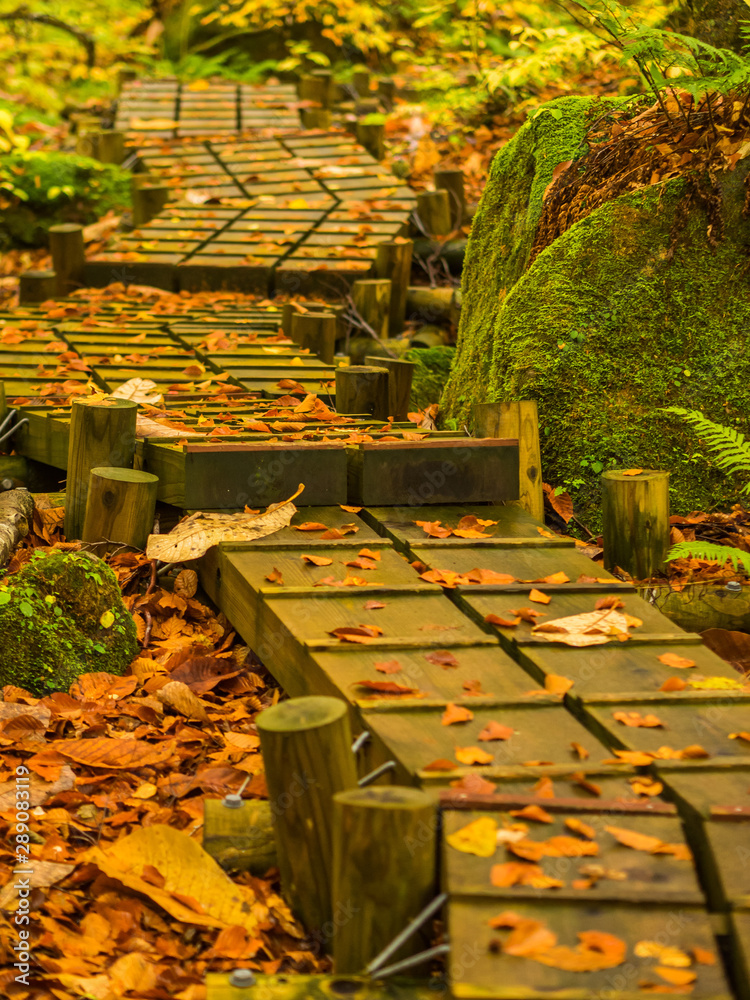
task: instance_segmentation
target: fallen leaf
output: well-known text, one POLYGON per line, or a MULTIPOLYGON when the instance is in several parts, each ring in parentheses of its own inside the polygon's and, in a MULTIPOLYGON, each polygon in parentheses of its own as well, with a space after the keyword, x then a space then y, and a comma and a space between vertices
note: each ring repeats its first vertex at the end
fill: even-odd
POLYGON ((405 694, 417 693, 417 688, 401 685, 393 682, 370 680, 365 680, 359 680, 354 683, 360 686, 375 691, 383 693, 405 694))
POLYGON ((660 691, 667 692, 671 692, 684 690, 688 686, 686 681, 678 677, 671 677, 666 680, 659 688, 660 691))
POLYGON ((536 822, 545 823, 553 823, 554 819, 548 812, 538 805, 531 804, 519 809, 510 811, 510 815, 517 818, 526 819, 536 822))
POLYGON ((511 620, 502 618, 497 615, 491 613, 484 616, 484 621, 489 624, 496 625, 500 627, 506 627, 511 628, 517 626, 521 620, 519 616, 511 620))
POLYGON ((635 794, 647 796, 658 796, 663 790, 663 785, 661 782, 646 776, 637 776, 628 779, 629 783, 635 794))
POLYGON ((209 719, 206 709, 201 701, 186 684, 178 680, 171 680, 156 692, 156 697, 165 705, 172 708, 186 718, 208 723, 209 719))
POLYGON ((482 817, 446 837, 447 843, 456 850, 482 857, 489 858, 495 854, 497 847, 496 835, 498 827, 496 821, 490 817, 482 817))
POLYGON ((696 666, 696 662, 687 658, 678 655, 674 653, 664 653, 657 657, 660 662, 668 666, 676 668, 690 668, 696 666))
POLYGON ((664 726, 661 720, 654 714, 641 715, 641 713, 635 711, 629 712, 619 711, 613 713, 613 718, 625 726, 633 728, 655 728, 664 726))
POLYGON ((636 476, 642 474, 643 469, 634 469, 624 470, 622 473, 623 476, 636 476))
POLYGON ((594 840, 596 835, 594 828, 576 817, 570 817, 565 819, 565 826, 572 831, 584 837, 589 840, 594 840))
POLYGON ((403 669, 398 660, 391 660, 389 661, 381 661, 374 664, 376 670, 385 674, 391 674, 399 672, 403 669))
POLYGON ((473 712, 466 708, 458 706, 453 703, 448 703, 444 712, 441 718, 441 725, 446 726, 471 721, 474 717, 473 712))
POLYGON ((661 965, 673 968, 688 968, 692 963, 691 956, 677 947, 650 940, 637 941, 634 947, 635 956, 643 958, 656 958, 661 965))
POLYGON ((509 613, 514 615, 531 624, 535 624, 537 618, 542 617, 546 617, 546 613, 545 613, 533 608, 524 607, 519 609, 511 610, 509 613))
POLYGON ((552 694, 561 695, 565 695, 566 692, 571 689, 574 684, 572 680, 563 676, 554 674, 546 674, 544 684, 545 690, 552 694))
POLYGON ((264 578, 269 582, 281 585, 284 585, 283 577, 281 572, 277 567, 273 567, 272 571, 264 578))
POLYGON ((497 786, 476 773, 467 773, 458 780, 450 782, 450 786, 473 795, 488 795, 493 794, 497 791, 497 786))
POLYGON ((385 608, 386 604, 382 602, 375 600, 369 600, 362 606, 366 610, 377 610, 385 608))
POLYGON ((305 522, 301 524, 292 526, 297 531, 309 532, 321 530, 323 531, 327 530, 327 526, 318 522, 305 522))
POLYGON ((435 665, 438 665, 446 669, 451 668, 455 668, 459 666, 459 661, 449 650, 440 650, 431 653, 425 654, 424 657, 427 661, 435 665))
POLYGON ((694 960, 697 964, 710 965, 715 965, 717 961, 716 956, 713 952, 698 946, 694 946, 691 950, 694 960))
POLYGON ((477 747, 460 747, 455 749, 455 757, 461 763, 467 765, 481 765, 490 764, 494 759, 493 755, 486 752, 477 747))
POLYGON ((656 974, 669 983, 676 986, 685 986, 692 983, 696 980, 697 975, 694 971, 686 969, 669 967, 662 965, 658 965, 653 970, 656 974))
POLYGON ((750 732, 741 731, 741 732, 730 733, 729 736, 730 739, 738 739, 750 743, 750 732))
POLYGON ((320 567, 332 565, 333 559, 323 556, 319 556, 308 554, 303 554, 301 557, 302 561, 310 565, 320 567))
POLYGON ((529 600, 536 602, 536 603, 549 604, 551 600, 549 596, 543 593, 536 589, 532 588, 529 593, 529 600))
POLYGON ((520 857, 535 862, 544 857, 569 857, 596 856, 599 852, 598 844, 594 841, 581 840, 564 835, 552 837, 545 841, 522 840, 514 844, 508 845, 508 850, 520 857))
POLYGON ((455 763, 449 760, 443 758, 439 758, 429 764, 424 766, 421 770, 430 771, 451 771, 456 769, 455 763))
POLYGON ((570 745, 573 752, 575 752, 580 760, 586 760, 590 756, 589 751, 585 748, 579 743, 573 740, 570 745))
POLYGON ((489 741, 506 740, 512 737, 514 730, 510 727, 502 725, 493 720, 488 723, 481 731, 477 737, 478 741, 489 741))

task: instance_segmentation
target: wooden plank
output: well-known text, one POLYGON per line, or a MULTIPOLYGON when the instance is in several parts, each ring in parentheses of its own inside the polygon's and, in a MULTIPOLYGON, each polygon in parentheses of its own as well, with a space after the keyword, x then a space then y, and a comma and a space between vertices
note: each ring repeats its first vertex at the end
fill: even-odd
MULTIPOLYGON (((686 848, 681 824, 677 816, 628 813, 621 816, 604 809, 598 813, 588 810, 582 814, 573 810, 546 812, 549 821, 542 823, 512 815, 520 810, 497 807, 493 810, 443 813, 443 866, 442 889, 452 896, 492 897, 499 906, 513 907, 518 899, 538 899, 553 895, 555 903, 562 899, 578 902, 604 901, 703 905, 703 896, 692 860, 668 854, 650 854, 622 845, 606 828, 613 826, 686 848), (521 860, 507 845, 499 844, 491 857, 479 857, 454 848, 447 838, 481 818, 489 818, 501 829, 511 829, 520 821, 528 828, 523 840, 535 843, 554 837, 570 837, 582 844, 591 844, 596 855, 575 857, 544 857, 536 862, 546 876, 564 884, 547 890, 519 885, 502 888, 493 885, 491 875, 494 865, 521 860), (592 866, 612 873, 612 877, 595 878, 586 888, 577 888, 572 884, 575 879, 585 879, 592 866), (586 836, 577 836, 567 822, 587 824, 586 836)), ((544 808, 544 800, 538 800, 539 808, 544 808)))
POLYGON ((734 974, 734 980, 738 993, 739 1000, 750 1000, 750 913, 743 912, 733 914, 730 920, 732 970, 734 974))
POLYGON ((454 442, 440 442, 426 441, 401 443, 363 444, 349 450, 349 478, 350 502, 379 506, 386 505, 402 506, 406 505, 443 504, 452 502, 469 503, 515 499, 517 492, 517 442, 489 439, 462 439, 454 442))
POLYGON ((506 1000, 535 1000, 550 996, 574 1000, 591 1000, 595 997, 615 997, 619 1000, 643 1000, 645 993, 639 984, 664 982, 654 971, 658 963, 655 958, 640 958, 634 954, 636 942, 644 940, 663 941, 685 952, 697 947, 710 951, 716 958, 715 965, 697 965, 691 970, 698 974, 690 996, 699 1000, 729 1000, 731 993, 725 978, 710 923, 705 911, 697 907, 681 907, 676 913, 670 905, 657 904, 647 907, 635 904, 591 901, 587 903, 555 902, 547 898, 538 902, 515 900, 512 908, 520 917, 540 921, 555 933, 560 944, 573 948, 578 944, 578 933, 591 930, 613 935, 626 943, 626 950, 621 963, 612 968, 583 973, 558 970, 529 958, 503 954, 502 945, 510 932, 493 930, 488 922, 507 907, 492 899, 468 896, 452 897, 448 905, 448 930, 452 944, 449 960, 450 987, 454 997, 506 1000))
POLYGON ((255 974, 255 985, 250 989, 231 986, 229 973, 208 973, 206 977, 206 1000, 248 1000, 248 996, 254 994, 263 1000, 329 1000, 333 997, 345 997, 351 1000, 435 1000, 434 983, 428 980, 412 981, 399 978, 395 981, 390 979, 382 980, 375 978, 346 975, 269 975, 255 974))

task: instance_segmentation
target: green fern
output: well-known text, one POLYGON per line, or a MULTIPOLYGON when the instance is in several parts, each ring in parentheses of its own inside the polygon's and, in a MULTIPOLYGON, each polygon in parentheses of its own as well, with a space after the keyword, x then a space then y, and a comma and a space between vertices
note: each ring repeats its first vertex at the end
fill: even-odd
POLYGON ((731 562, 735 572, 739 572, 741 566, 746 573, 750 573, 750 554, 738 548, 697 540, 678 543, 671 547, 666 557, 666 561, 687 558, 716 562, 722 565, 727 561, 731 562))
MULTIPOLYGON (((714 453, 716 466, 729 473, 744 472, 750 474, 750 441, 740 432, 732 428, 711 421, 698 411, 687 410, 676 407, 664 408, 662 412, 675 414, 681 417, 694 428, 698 435, 703 439, 710 450, 714 453)), ((750 493, 750 479, 742 489, 742 493, 750 493)))

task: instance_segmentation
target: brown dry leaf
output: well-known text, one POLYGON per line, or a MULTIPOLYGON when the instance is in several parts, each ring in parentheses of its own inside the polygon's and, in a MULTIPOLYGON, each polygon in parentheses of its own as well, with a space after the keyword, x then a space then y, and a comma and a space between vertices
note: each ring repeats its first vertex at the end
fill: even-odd
POLYGON ((510 811, 510 815, 517 818, 526 819, 536 822, 550 824, 554 822, 553 817, 539 805, 531 804, 519 809, 510 811))
POLYGON ((450 786, 473 795, 490 795, 496 792, 497 786, 480 775, 475 773, 469 773, 464 775, 458 780, 450 782, 450 786))
POLYGON ((383 661, 375 662, 374 666, 376 670, 385 674, 393 674, 401 671, 402 667, 398 660, 383 661))
POLYGON ((177 712, 187 718, 204 722, 208 722, 209 718, 203 703, 191 690, 186 684, 178 680, 171 680, 156 692, 156 696, 163 704, 172 708, 177 712))
POLYGON ((481 817, 452 834, 449 834, 446 838, 447 843, 456 850, 482 857, 489 858, 495 854, 497 847, 497 822, 490 817, 481 817))
POLYGON ((717 960, 715 954, 708 950, 698 946, 694 946, 691 950, 694 961, 698 964, 709 965, 715 965, 717 960))
POLYGON ((305 522, 301 524, 292 526, 294 530, 306 532, 319 531, 317 530, 326 531, 327 529, 327 525, 317 522, 305 522))
POLYGON ((385 608, 386 604, 383 602, 375 600, 367 600, 363 606, 364 610, 377 610, 385 608))
POLYGON ((610 595, 597 599, 594 610, 613 609, 618 609, 624 607, 624 603, 620 598, 615 595, 610 595))
POLYGON ((133 739, 100 737, 56 740, 48 747, 63 756, 91 767, 135 770, 139 768, 165 764, 176 753, 176 741, 168 740, 155 744, 150 744, 133 739))
POLYGON ((410 694, 417 693, 417 688, 401 685, 393 682, 370 680, 359 680, 354 682, 359 686, 378 692, 384 693, 401 694, 410 694))
POLYGON ((524 607, 519 609, 511 610, 509 613, 533 625, 536 623, 536 619, 542 617, 546 617, 546 613, 545 613, 533 608, 524 607))
POLYGON ((492 866, 490 874, 490 880, 492 885, 503 888, 518 885, 526 886, 537 889, 563 888, 564 882, 546 875, 540 866, 521 862, 507 862, 492 866))
POLYGON ((549 596, 534 588, 532 588, 529 593, 528 598, 532 601, 543 604, 549 604, 551 600, 549 596))
POLYGON ((465 765, 483 765, 490 764, 494 759, 493 755, 484 751, 478 747, 458 747, 455 751, 456 760, 465 765))
POLYGON ((328 566, 333 564, 333 559, 323 556, 319 556, 308 554, 304 554, 300 557, 306 564, 319 567, 328 566))
POLYGON ((545 675, 544 687, 547 692, 558 695, 563 695, 572 688, 575 682, 568 678, 560 675, 552 674, 545 675))
POLYGON ((511 727, 505 726, 493 720, 484 727, 477 737, 478 741, 489 741, 506 740, 512 737, 514 731, 511 727))
POLYGON ((521 621, 520 617, 516 617, 512 620, 503 618, 495 614, 490 613, 490 614, 485 615, 484 619, 485 623, 508 628, 516 627, 521 621))
MULTIPOLYGON (((43 861, 34 858, 31 867, 31 873, 24 876, 24 885, 30 888, 47 888, 65 879, 75 868, 74 864, 43 861)), ((10 879, 0 891, 0 909, 15 912, 18 908, 19 901, 18 888, 13 884, 14 880, 10 879)), ((28 869, 29 865, 19 865, 28 869)))
POLYGON ((628 779, 629 783, 635 794, 647 796, 651 797, 659 795, 663 790, 663 785, 661 782, 646 776, 637 776, 628 779))
POLYGON ((579 743, 573 740, 570 745, 573 752, 575 752, 580 760, 586 760, 590 756, 589 751, 585 748, 579 743))
POLYGON ((655 728, 664 726, 663 722, 655 715, 651 713, 646 715, 642 715, 636 711, 627 712, 623 711, 613 712, 613 718, 620 723, 628 727, 635 728, 655 728))
POLYGON ((415 524, 423 529, 426 534, 431 537, 442 538, 450 537, 453 533, 453 529, 443 526, 441 521, 428 522, 426 521, 416 521, 415 524))
POLYGON ((456 764, 453 762, 444 758, 439 758, 429 764, 424 766, 421 770, 428 771, 436 771, 440 772, 445 771, 452 771, 456 769, 456 764))
POLYGON ((622 473, 623 476, 636 476, 642 474, 643 469, 638 468, 634 469, 624 470, 622 473))
POLYGON ((342 641, 365 644, 379 642, 379 637, 383 635, 383 630, 377 626, 361 624, 357 626, 351 626, 339 627, 328 632, 328 634, 342 641))
POLYGON ((458 668, 459 662, 453 653, 447 650, 438 650, 424 655, 425 659, 432 664, 441 666, 445 669, 452 668, 458 668))
POLYGON ((222 541, 248 541, 267 536, 287 526, 297 509, 293 502, 305 488, 301 483, 295 494, 287 500, 270 506, 264 513, 258 515, 236 514, 229 515, 196 513, 183 520, 168 534, 149 535, 146 551, 147 559, 170 563, 182 562, 199 558, 213 546, 222 541))
POLYGON ((572 646, 584 646, 607 643, 614 638, 627 638, 628 617, 613 609, 607 609, 603 611, 595 611, 553 620, 543 624, 533 626, 532 630, 533 634, 544 633, 546 641, 557 642, 572 646))
POLYGON ((277 567, 273 567, 272 571, 264 578, 269 582, 283 586, 284 584, 282 573, 277 567))
POLYGON ((696 662, 687 658, 678 655, 674 653, 664 653, 657 657, 660 662, 668 666, 675 668, 690 668, 696 666, 696 662))
POLYGON ((444 712, 441 718, 441 725, 446 726, 471 721, 474 717, 473 712, 466 708, 458 706, 453 703, 448 703, 444 712))
POLYGON ((659 965, 654 968, 654 972, 671 985, 680 986, 685 986, 694 982, 697 978, 697 973, 688 969, 670 967, 663 965, 659 965))
POLYGON ((741 732, 730 733, 729 736, 730 739, 738 739, 750 743, 750 732, 741 731, 741 732))
POLYGON ((568 857, 597 856, 599 852, 598 844, 594 841, 586 841, 564 835, 552 837, 545 841, 522 840, 508 846, 508 850, 522 858, 535 862, 544 857, 568 857))
POLYGON ((189 569, 185 569, 179 572, 174 582, 174 593, 185 599, 190 599, 196 594, 198 586, 198 574, 193 570, 189 569))
POLYGON ((686 681, 678 677, 670 677, 657 689, 664 692, 671 692, 682 691, 688 686, 686 681))

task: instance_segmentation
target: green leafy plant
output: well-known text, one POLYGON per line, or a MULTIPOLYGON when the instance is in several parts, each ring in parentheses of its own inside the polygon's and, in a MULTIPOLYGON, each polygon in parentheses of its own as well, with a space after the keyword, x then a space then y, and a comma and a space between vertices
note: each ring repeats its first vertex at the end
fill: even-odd
MULTIPOLYGON (((715 466, 729 474, 746 473, 750 476, 750 441, 740 431, 711 421, 700 412, 676 407, 663 408, 663 412, 675 414, 691 425, 712 453, 715 466)), ((666 562, 682 558, 692 558, 723 563, 729 560, 737 573, 741 567, 750 574, 750 554, 736 547, 726 546, 698 540, 676 543, 667 553, 666 562)), ((740 491, 745 494, 750 494, 750 477, 740 491)))

